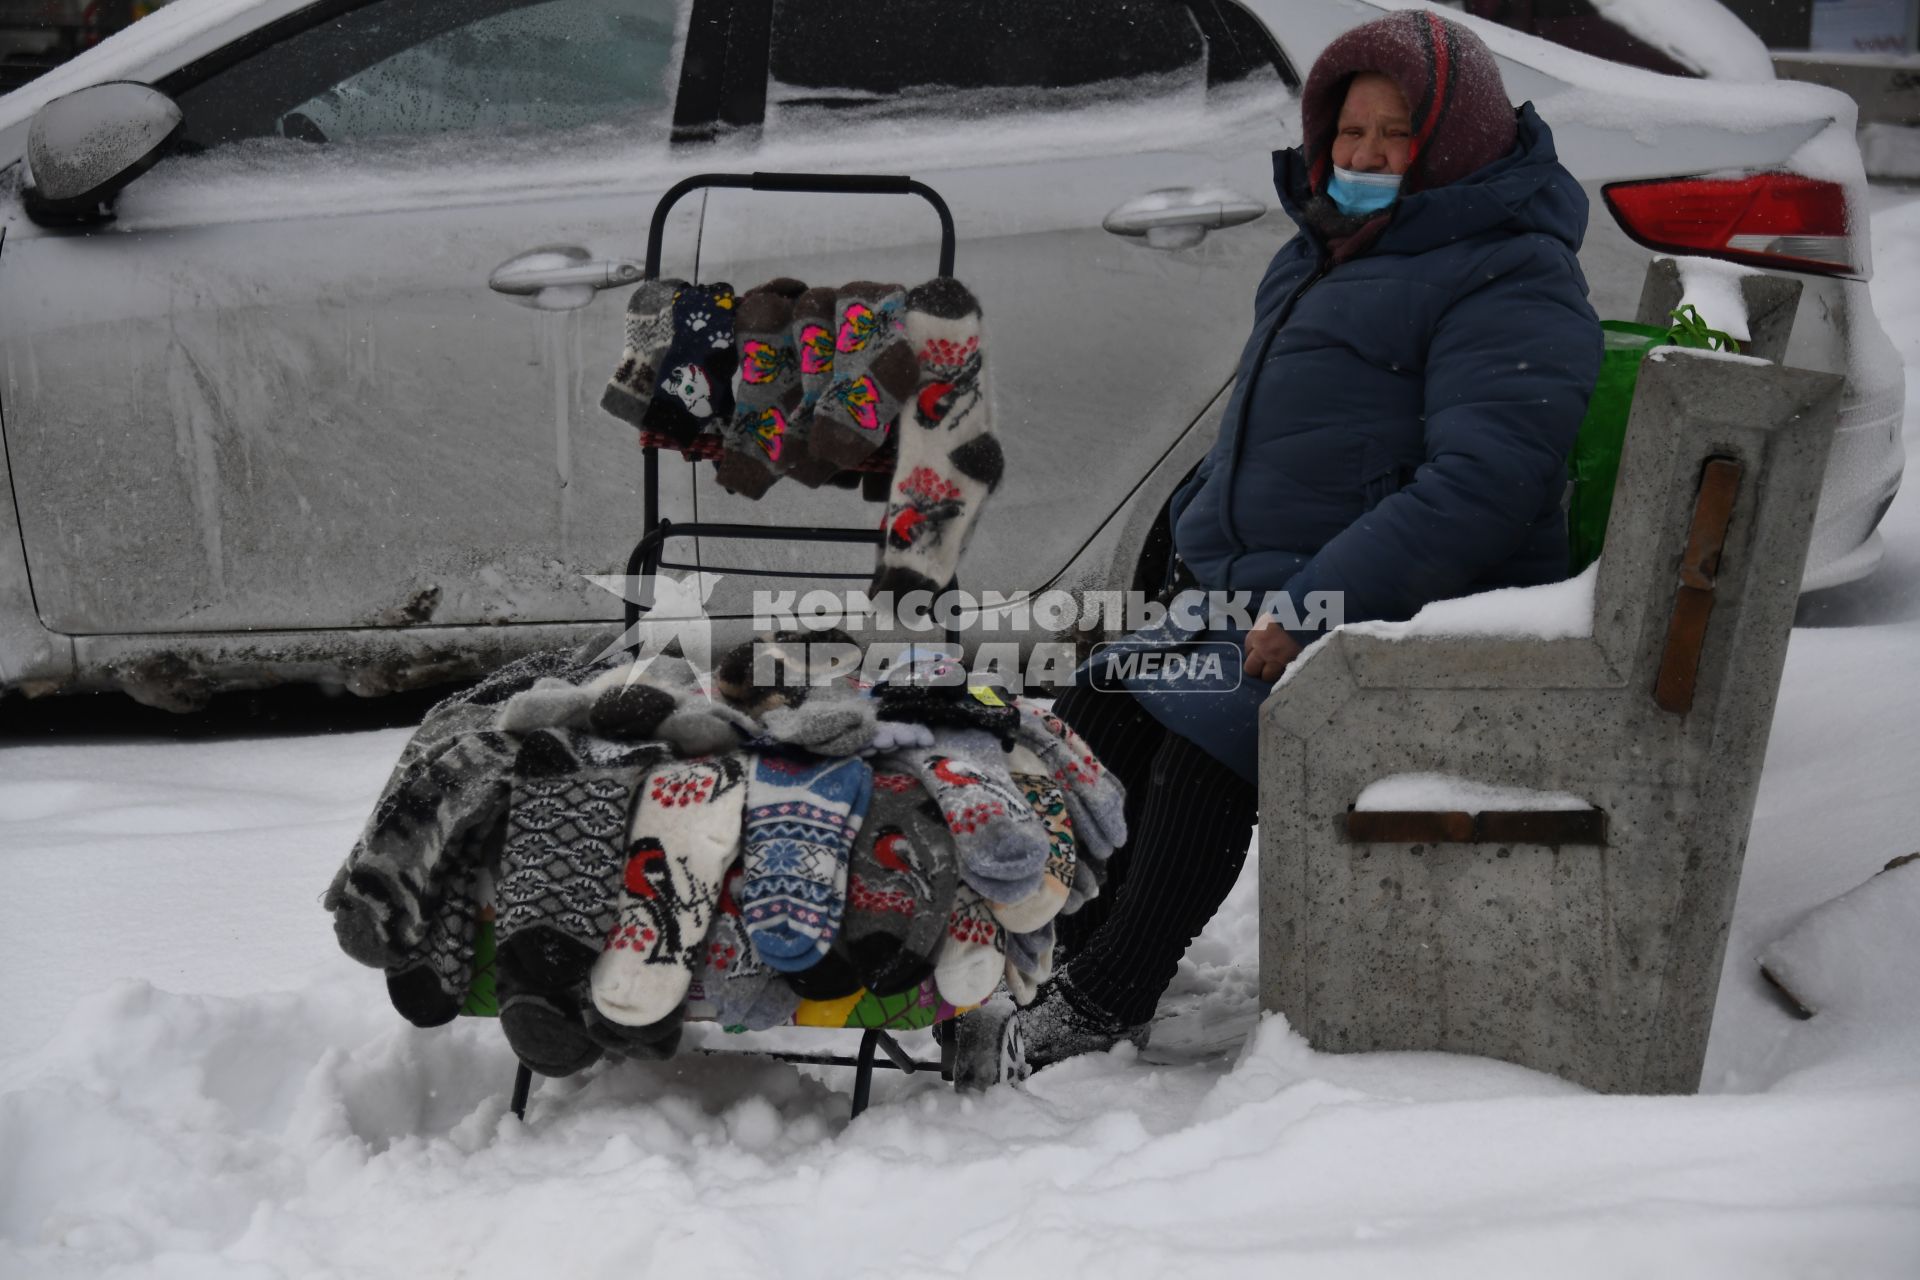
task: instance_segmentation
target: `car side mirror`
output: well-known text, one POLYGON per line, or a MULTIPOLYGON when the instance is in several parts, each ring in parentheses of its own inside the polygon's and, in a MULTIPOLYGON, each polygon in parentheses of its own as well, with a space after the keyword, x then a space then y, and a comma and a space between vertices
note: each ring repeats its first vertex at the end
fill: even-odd
POLYGON ((104 206, 110 198, 153 165, 185 124, 180 106, 159 91, 135 81, 116 81, 91 86, 49 101, 33 116, 27 143, 27 158, 34 184, 22 196, 26 211, 37 223, 75 225, 101 221, 111 216, 104 206))

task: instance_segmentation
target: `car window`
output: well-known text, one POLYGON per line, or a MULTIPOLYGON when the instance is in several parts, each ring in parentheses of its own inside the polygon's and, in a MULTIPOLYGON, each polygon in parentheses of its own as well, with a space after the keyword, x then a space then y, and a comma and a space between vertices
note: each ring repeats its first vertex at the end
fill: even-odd
POLYGON ((599 123, 656 121, 664 133, 679 0, 376 0, 288 36, 177 94, 186 119, 186 149, 202 149, 248 138, 283 136, 314 143, 573 129, 599 123))
POLYGON ((769 117, 825 112, 851 120, 982 117, 1188 91, 1207 84, 1207 42, 1187 6, 1165 0, 1077 0, 1071 5, 1044 5, 1018 0, 776 0, 770 46, 769 117))

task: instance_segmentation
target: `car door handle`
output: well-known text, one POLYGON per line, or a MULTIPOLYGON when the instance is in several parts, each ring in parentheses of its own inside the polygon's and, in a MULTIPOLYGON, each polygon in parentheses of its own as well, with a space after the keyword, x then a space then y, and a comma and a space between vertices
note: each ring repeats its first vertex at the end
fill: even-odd
POLYGON ((1266 205, 1225 187, 1206 188, 1170 188, 1154 190, 1128 200, 1111 211, 1102 222, 1105 230, 1116 235, 1144 238, 1149 247, 1174 250, 1198 244, 1208 232, 1246 223, 1264 216, 1266 205))
POLYGON ((531 300, 532 305, 548 309, 569 309, 587 304, 597 290, 636 284, 643 278, 644 266, 633 260, 594 260, 584 248, 573 246, 547 246, 523 253, 498 266, 488 279, 488 286, 498 293, 531 300))

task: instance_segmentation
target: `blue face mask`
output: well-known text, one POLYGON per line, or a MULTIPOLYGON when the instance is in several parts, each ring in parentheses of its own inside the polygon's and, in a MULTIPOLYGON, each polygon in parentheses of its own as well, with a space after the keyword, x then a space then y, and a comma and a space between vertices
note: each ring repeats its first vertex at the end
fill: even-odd
POLYGON ((1401 182, 1401 175, 1386 173, 1359 173, 1335 166, 1326 193, 1341 212, 1350 215, 1368 214, 1387 208, 1396 200, 1401 182))

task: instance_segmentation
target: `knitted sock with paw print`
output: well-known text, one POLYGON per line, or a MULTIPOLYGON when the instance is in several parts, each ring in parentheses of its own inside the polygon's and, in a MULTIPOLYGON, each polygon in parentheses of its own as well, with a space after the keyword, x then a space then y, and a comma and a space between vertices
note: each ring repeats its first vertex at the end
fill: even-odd
POLYGON ((715 431, 733 415, 733 379, 738 359, 734 343, 735 300, 730 284, 719 283, 710 285, 687 285, 679 290, 672 309, 673 338, 661 361, 657 387, 644 415, 643 428, 664 434, 683 446, 705 431, 715 431))
POLYGON ((902 332, 901 312, 907 293, 898 285, 857 282, 843 288, 837 297, 834 377, 817 406, 809 446, 812 456, 847 470, 859 466, 884 443, 904 401, 913 393, 919 370, 902 332))
POLYGON ((738 754, 668 762, 649 774, 635 809, 617 921, 591 971, 591 1001, 607 1019, 626 1026, 647 1026, 668 1016, 685 999, 698 953, 712 926, 725 873, 738 855, 745 793, 745 759, 738 754))

